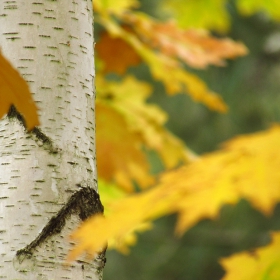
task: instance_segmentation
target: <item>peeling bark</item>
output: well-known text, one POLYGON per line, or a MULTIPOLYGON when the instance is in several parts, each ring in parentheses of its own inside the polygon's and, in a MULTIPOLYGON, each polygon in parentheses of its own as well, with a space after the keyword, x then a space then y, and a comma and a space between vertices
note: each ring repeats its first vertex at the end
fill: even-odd
POLYGON ((35 280, 70 279, 102 279, 102 269, 105 263, 104 252, 92 262, 82 258, 68 266, 63 265, 70 246, 68 235, 88 216, 103 210, 97 192, 95 149, 94 94, 93 28, 92 5, 91 0, 39 0, 33 1, 19 0, 3 1, 0 5, 0 45, 3 53, 20 72, 28 83, 39 110, 41 126, 30 132, 25 130, 23 117, 12 107, 6 118, 0 121, 0 254, 0 279, 35 280))

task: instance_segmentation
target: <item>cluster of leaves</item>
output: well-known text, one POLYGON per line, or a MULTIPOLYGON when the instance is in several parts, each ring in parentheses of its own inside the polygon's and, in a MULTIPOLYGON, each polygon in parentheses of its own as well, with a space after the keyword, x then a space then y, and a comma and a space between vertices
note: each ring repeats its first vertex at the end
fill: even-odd
MULTIPOLYGON (((279 150, 280 126, 275 126, 268 131, 249 136, 243 136, 229 142, 220 150, 204 156, 198 157, 184 145, 184 143, 164 127, 168 115, 155 104, 148 104, 147 99, 152 93, 151 85, 126 74, 128 68, 143 63, 147 65, 153 78, 161 82, 164 86, 167 94, 188 94, 197 102, 201 102, 209 108, 223 113, 227 112, 227 106, 219 95, 211 91, 201 79, 186 70, 186 66, 202 69, 209 65, 224 66, 227 59, 245 55, 248 51, 243 44, 227 38, 215 38, 206 30, 210 28, 225 32, 229 27, 229 17, 226 11, 226 0, 217 0, 207 1, 209 7, 202 6, 201 1, 167 0, 163 1, 162 12, 174 16, 177 20, 160 21, 136 10, 139 5, 138 0, 94 0, 95 19, 103 28, 96 48, 97 72, 96 79, 97 97, 96 102, 97 152, 100 192, 107 210, 106 217, 96 215, 86 222, 71 236, 80 243, 68 256, 71 261, 85 250, 92 254, 97 251, 109 241, 109 245, 123 252, 128 252, 128 246, 136 242, 135 231, 145 230, 151 227, 151 221, 163 215, 177 212, 179 216, 176 232, 181 235, 189 228, 203 218, 215 218, 224 204, 235 204, 242 198, 247 199, 257 210, 269 215, 280 198, 279 150), (157 153, 167 171, 162 174, 157 182, 151 173, 145 150, 151 150, 157 153), (120 75, 117 81, 107 79, 108 72, 120 75), (135 190, 135 183, 142 191, 138 194, 132 194, 135 190), (185 165, 174 170, 181 164, 185 165)), ((242 253, 220 261, 227 273, 224 279, 273 279, 279 279, 279 233, 274 233, 272 242, 268 247, 257 250, 254 254, 242 253)), ((31 96, 24 81, 2 56, 0 56, 0 118, 7 112, 10 105, 14 104, 24 116, 29 129, 38 124, 35 105, 31 101, 31 96)), ((275 19, 279 18, 280 5, 273 1, 238 0, 237 5, 242 13, 247 14, 262 10, 275 19)))
MULTIPOLYGON (((162 22, 132 9, 138 6, 138 1, 95 1, 96 21, 104 28, 96 47, 98 66, 96 83, 97 91, 97 148, 99 176, 108 183, 101 181, 100 192, 108 199, 106 219, 101 216, 93 217, 74 233, 72 238, 81 242, 71 253, 69 259, 73 258, 84 251, 95 252, 109 240, 109 245, 125 253, 129 251, 128 246, 136 242, 135 231, 142 231, 151 227, 151 221, 163 215, 177 212, 179 216, 176 231, 180 235, 203 218, 215 218, 224 204, 235 204, 242 198, 246 198, 255 208, 269 215, 280 198, 277 189, 266 188, 280 182, 278 173, 279 159, 276 155, 277 143, 280 136, 280 129, 277 125, 268 131, 252 136, 241 137, 226 144, 222 150, 198 158, 177 138, 163 127, 168 117, 159 107, 145 102, 152 90, 150 85, 125 74, 128 67, 144 63, 148 66, 153 78, 164 84, 167 95, 187 93, 197 102, 201 102, 211 109, 223 113, 227 111, 227 106, 219 95, 208 89, 204 82, 186 70, 184 64, 192 68, 205 69, 208 65, 225 66, 225 59, 245 55, 247 51, 244 45, 227 38, 217 39, 207 32, 207 28, 225 31, 229 28, 229 17, 226 11, 226 1, 208 1, 208 8, 199 1, 164 1, 162 9, 176 19, 162 22), (183 163, 187 164, 181 168, 163 173, 155 187, 137 194, 128 196, 124 193, 132 192, 135 181, 143 189, 155 182, 149 171, 148 163, 143 150, 155 150, 168 170, 183 163), (117 82, 105 80, 107 72, 121 75, 121 80, 117 82), (125 147, 120 139, 127 139, 125 147), (114 185, 107 185, 110 180, 114 185), (111 159, 108 164, 108 155, 111 159)), ((268 247, 255 252, 254 257, 247 252, 220 261, 227 272, 225 279, 254 279, 268 275, 272 280, 277 273, 277 242, 278 234, 274 233, 273 243, 268 247), (264 262, 263 250, 272 258, 264 262), (242 262, 242 273, 238 269, 238 262, 242 262), (253 266, 245 268, 247 262, 253 262, 253 266)), ((242 13, 247 15, 262 10, 272 17, 277 18, 276 7, 266 1, 237 1, 237 6, 242 13)))
POLYGON ((95 21, 101 24, 104 28, 96 47, 98 66, 96 78, 97 98, 96 106, 97 116, 97 152, 99 175, 107 180, 112 179, 126 191, 133 191, 133 180, 142 188, 150 186, 153 181, 150 174, 147 160, 143 151, 143 147, 156 152, 162 160, 166 168, 176 167, 180 163, 187 163, 193 159, 193 154, 189 152, 181 141, 163 127, 168 117, 157 105, 148 105, 146 101, 152 90, 150 85, 124 74, 127 68, 143 62, 148 66, 152 76, 163 83, 168 94, 174 94, 185 93, 191 96, 195 101, 200 102, 212 109, 221 112, 227 112, 227 107, 221 97, 207 88, 206 84, 196 76, 185 70, 184 63, 194 68, 204 68, 211 64, 220 66, 225 64, 225 58, 232 58, 247 54, 246 46, 228 39, 219 39, 212 37, 206 30, 184 30, 178 27, 174 21, 160 22, 142 13, 128 9, 138 4, 136 1, 122 1, 120 5, 117 1, 108 2, 100 1, 95 1, 95 21), (121 81, 115 82, 104 80, 107 73, 115 73, 121 75, 121 81), (128 139, 124 147, 121 139, 128 139), (111 160, 109 164, 107 158, 109 153, 111 160), (119 128, 115 129, 109 125, 114 126, 119 128))

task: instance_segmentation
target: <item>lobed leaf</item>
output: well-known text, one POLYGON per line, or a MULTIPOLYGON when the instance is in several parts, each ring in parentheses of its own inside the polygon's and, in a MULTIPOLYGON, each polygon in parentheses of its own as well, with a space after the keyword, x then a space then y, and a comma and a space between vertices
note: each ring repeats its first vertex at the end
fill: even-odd
POLYGON ((228 31, 230 24, 230 18, 226 8, 227 1, 225 0, 198 1, 192 0, 188 1, 180 0, 172 1, 174 0, 163 0, 162 12, 168 16, 176 19, 180 27, 185 28, 201 28, 210 30, 214 30, 222 32, 228 31))
POLYGON ((173 173, 175 174, 170 173, 167 177, 163 176, 162 187, 167 186, 171 184, 171 179, 175 179, 175 189, 181 193, 182 197, 175 207, 180 214, 177 226, 177 232, 181 234, 200 219, 205 218, 214 218, 223 204, 235 204, 239 199, 244 198, 248 200, 256 209, 267 215, 271 214, 275 206, 280 199, 280 174, 277 170, 280 163, 279 151, 280 126, 275 126, 267 131, 261 132, 251 135, 238 137, 225 144, 222 150, 204 156, 199 160, 188 167, 184 167, 173 173), (275 186, 272 188, 267 186, 275 186))
MULTIPOLYGON (((98 182, 98 189, 99 193, 102 198, 102 202, 104 207, 105 212, 105 216, 111 213, 112 213, 111 205, 117 200, 121 198, 127 197, 127 193, 122 190, 118 186, 114 184, 108 183, 101 179, 99 179, 98 182)), ((128 248, 128 244, 130 246, 135 244, 137 240, 136 232, 140 232, 145 231, 152 228, 152 224, 148 222, 143 222, 139 224, 132 230, 127 232, 123 237, 124 241, 123 243, 118 242, 118 240, 114 239, 109 240, 109 242, 108 247, 112 248, 116 248, 119 251, 125 254, 129 252, 128 248)))
POLYGON ((89 220, 73 233, 72 238, 80 241, 71 254, 70 259, 74 258, 84 250, 94 253, 109 240, 113 240, 125 247, 125 236, 143 222, 148 222, 163 215, 177 212, 179 216, 176 233, 181 234, 200 220, 204 218, 215 218, 223 204, 236 204, 241 197, 246 199, 257 209, 267 215, 272 212, 276 204, 280 199, 280 175, 279 171, 280 161, 280 150, 279 146, 280 132, 280 126, 276 125, 269 130, 247 136, 241 136, 227 143, 222 150, 204 156, 193 163, 179 169, 165 173, 156 187, 142 193, 121 199, 111 206, 112 213, 105 219, 100 217, 94 217, 89 220), (273 188, 267 188, 273 184, 273 188))

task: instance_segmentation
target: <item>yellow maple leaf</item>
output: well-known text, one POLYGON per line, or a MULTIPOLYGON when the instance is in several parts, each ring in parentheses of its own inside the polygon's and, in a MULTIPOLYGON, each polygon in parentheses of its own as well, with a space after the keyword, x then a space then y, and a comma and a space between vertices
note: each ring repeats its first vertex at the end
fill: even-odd
POLYGON ((278 232, 271 233, 272 241, 269 245, 257 249, 253 251, 238 253, 226 258, 221 259, 220 262, 223 267, 226 271, 226 275, 221 280, 265 280, 276 280, 280 279, 280 233, 278 232))
POLYGON ((222 150, 204 156, 193 164, 168 174, 162 178, 162 187, 167 188, 173 182, 173 186, 181 194, 181 198, 175 206, 180 214, 177 226, 177 232, 181 234, 200 219, 205 218, 214 218, 223 204, 235 204, 240 198, 245 198, 251 203, 253 207, 267 215, 271 214, 277 202, 280 201, 280 174, 277 169, 280 164, 280 158, 277 154, 279 149, 280 130, 280 126, 274 126, 270 130, 247 136, 240 136, 224 145, 222 150))
POLYGON ((223 113, 227 112, 228 108, 224 102, 221 96, 212 91, 208 89, 207 85, 198 77, 196 75, 192 74, 185 70, 177 64, 176 64, 168 58, 162 55, 163 56, 156 55, 146 48, 142 48, 142 54, 145 59, 149 65, 152 73, 155 78, 163 82, 166 88, 168 94, 173 95, 179 93, 185 93, 189 95, 194 101, 199 102, 205 105, 210 109, 223 113))
POLYGON ((129 251, 129 246, 134 246, 137 242, 137 237, 136 233, 143 232, 149 230, 151 230, 153 226, 152 223, 148 222, 143 222, 138 224, 133 228, 132 228, 119 238, 116 238, 108 239, 108 248, 113 249, 115 249, 124 254, 129 254, 130 250, 129 251))
POLYGON ((24 117, 26 122, 26 126, 28 130, 33 128, 38 125, 39 125, 39 121, 37 113, 37 107, 33 100, 27 84, 17 71, 12 66, 5 58, 0 52, 0 119, 8 112, 11 105, 15 105, 17 109, 24 117))
MULTIPOLYGON (((108 183, 101 179, 98 179, 98 191, 101 198, 102 196, 102 203, 104 207, 104 211, 105 216, 112 212, 111 205, 118 199, 126 197, 127 193, 119 188, 116 184, 108 183)), ((140 232, 148 230, 152 228, 152 224, 148 222, 144 222, 139 224, 134 228, 127 232, 123 237, 123 242, 119 242, 119 240, 115 239, 108 240, 108 247, 115 248, 119 251, 125 254, 129 253, 128 247, 135 244, 137 240, 136 232, 140 232)))
POLYGON ((158 189, 152 189, 142 194, 134 195, 121 199, 110 206, 111 210, 111 215, 109 215, 105 218, 101 215, 96 215, 90 218, 78 229, 72 234, 71 239, 79 240, 78 245, 69 253, 68 261, 71 261, 84 251, 88 251, 92 255, 98 251, 107 244, 109 239, 110 244, 114 244, 117 249, 121 248, 121 251, 128 252, 127 243, 127 237, 133 230, 138 228, 141 224, 149 222, 152 218, 156 218, 172 211, 172 209, 168 207, 174 199, 179 199, 178 197, 174 197, 175 193, 168 193, 158 192, 158 189))
MULTIPOLYGON (((105 81, 102 76, 97 75, 96 80, 96 85, 99 90, 98 91, 97 98, 98 102, 102 102, 105 106, 109 106, 113 109, 122 114, 126 121, 127 125, 127 130, 134 134, 136 134, 143 147, 147 148, 147 150, 152 150, 156 151, 167 168, 172 168, 178 166, 179 163, 186 163, 191 161, 196 156, 187 149, 182 141, 173 135, 164 128, 164 125, 167 119, 167 115, 157 106, 153 104, 147 104, 146 99, 151 95, 151 87, 148 83, 141 82, 131 76, 125 77, 122 82, 113 82, 105 81)), ((103 129, 107 128, 105 123, 103 129)), ((97 129, 97 135, 99 133, 97 129)))
POLYGON ((163 174, 161 180, 157 186, 149 190, 139 194, 127 197, 115 202, 111 207, 112 213, 105 218, 91 218, 77 230, 73 234, 73 239, 78 239, 80 242, 71 254, 72 259, 86 249, 93 253, 105 244, 106 240, 116 239, 119 243, 123 242, 125 247, 125 235, 143 222, 148 222, 163 215, 177 212, 179 216, 177 227, 177 233, 181 234, 200 220, 204 218, 215 218, 223 204, 233 204, 242 198, 246 199, 257 209, 265 214, 270 214, 280 199, 280 175, 279 171, 280 161, 279 151, 280 127, 276 125, 269 130, 247 136, 241 136, 227 143, 222 150, 206 155, 186 166, 163 174))

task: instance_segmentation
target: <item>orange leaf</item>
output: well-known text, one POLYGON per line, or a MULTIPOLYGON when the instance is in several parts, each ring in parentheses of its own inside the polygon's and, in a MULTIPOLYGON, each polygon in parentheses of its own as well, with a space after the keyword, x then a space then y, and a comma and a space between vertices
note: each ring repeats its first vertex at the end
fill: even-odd
POLYGON ((224 66, 225 62, 224 59, 247 55, 248 51, 244 44, 237 42, 227 38, 216 38, 210 35, 208 31, 204 30, 192 29, 185 30, 181 29, 172 21, 162 23, 158 22, 144 14, 138 13, 128 13, 123 16, 124 21, 132 25, 139 38, 147 45, 158 50, 168 56, 174 58, 180 59, 190 66, 196 68, 204 68, 211 64, 218 66, 224 66))
POLYGON ((0 109, 0 119, 7 113, 11 105, 14 104, 18 111, 23 114, 26 122, 27 129, 29 130, 40 124, 37 113, 37 108, 33 100, 27 84, 24 80, 19 74, 5 58, 0 54, 0 109))
POLYGON ((120 75, 124 74, 128 67, 138 65, 141 61, 140 57, 130 45, 123 40, 119 38, 114 38, 110 36, 110 34, 104 32, 101 36, 99 41, 96 46, 96 50, 99 58, 103 60, 104 64, 104 72, 107 73, 112 72, 116 73, 120 75))
POLYGON ((195 101, 202 102, 210 108, 222 112, 227 112, 227 106, 218 95, 208 89, 205 83, 196 76, 185 71, 180 63, 174 59, 163 54, 154 52, 144 44, 133 34, 126 31, 112 20, 107 18, 102 18, 101 22, 108 31, 113 36, 121 38, 131 45, 148 65, 150 67, 152 75, 157 79, 163 82, 166 88, 168 93, 172 94, 185 92, 189 94, 195 101))
POLYGON ((136 134, 129 131, 125 119, 115 110, 97 101, 96 104, 96 122, 97 132, 96 139, 98 172, 100 176, 108 181, 113 180, 127 191, 130 192, 134 190, 132 181, 135 180, 141 187, 146 187, 154 181, 149 174, 149 168, 146 157, 141 150, 141 143, 136 134))

